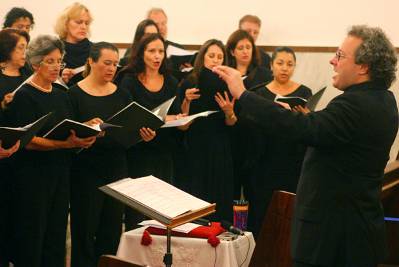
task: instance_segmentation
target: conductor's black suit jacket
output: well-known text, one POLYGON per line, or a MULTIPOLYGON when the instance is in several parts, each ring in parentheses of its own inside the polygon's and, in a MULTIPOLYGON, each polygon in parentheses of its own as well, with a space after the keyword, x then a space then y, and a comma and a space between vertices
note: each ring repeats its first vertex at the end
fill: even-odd
POLYGON ((241 115, 253 121, 266 130, 290 136, 308 146, 298 186, 292 229, 291 251, 294 260, 320 265, 328 265, 343 257, 348 266, 362 266, 376 263, 386 254, 384 218, 380 198, 384 169, 389 158, 390 148, 398 130, 398 110, 393 94, 381 85, 367 82, 348 87, 343 93, 332 100, 324 110, 304 115, 280 108, 274 103, 246 91, 239 99, 242 109, 241 115))

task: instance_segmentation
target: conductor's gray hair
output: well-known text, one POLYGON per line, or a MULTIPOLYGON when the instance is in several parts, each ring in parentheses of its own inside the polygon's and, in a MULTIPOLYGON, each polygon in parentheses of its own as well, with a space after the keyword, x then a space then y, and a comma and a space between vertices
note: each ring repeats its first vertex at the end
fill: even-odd
POLYGON ((394 47, 382 29, 377 27, 371 27, 364 25, 354 25, 349 30, 347 35, 359 38, 363 41, 359 46, 355 54, 355 64, 364 64, 368 65, 369 69, 370 80, 383 85, 388 89, 396 78, 397 62, 397 55, 394 47))

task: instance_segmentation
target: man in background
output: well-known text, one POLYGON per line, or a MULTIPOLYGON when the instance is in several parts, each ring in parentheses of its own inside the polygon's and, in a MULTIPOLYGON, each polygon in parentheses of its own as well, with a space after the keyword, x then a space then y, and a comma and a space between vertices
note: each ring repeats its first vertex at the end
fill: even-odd
MULTIPOLYGON (((253 37, 255 44, 259 35, 261 26, 261 22, 260 18, 254 15, 249 15, 249 14, 242 17, 239 22, 239 29, 247 31, 252 37, 252 39, 253 37)), ((270 56, 262 49, 258 47, 258 51, 260 55, 261 62, 260 63, 261 66, 265 67, 270 70, 270 56)))

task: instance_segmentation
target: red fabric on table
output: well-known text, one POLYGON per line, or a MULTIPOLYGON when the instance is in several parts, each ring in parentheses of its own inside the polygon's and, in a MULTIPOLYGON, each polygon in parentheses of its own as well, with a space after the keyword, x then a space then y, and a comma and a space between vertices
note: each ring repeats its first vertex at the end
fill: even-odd
MULTIPOLYGON (((216 247, 220 242, 220 241, 217 237, 217 235, 222 234, 220 233, 225 232, 225 230, 221 225, 219 222, 212 222, 210 226, 200 226, 192 230, 188 233, 184 233, 178 232, 172 230, 172 236, 203 238, 208 239, 208 243, 209 243, 214 247, 216 247)), ((162 229, 153 227, 149 227, 144 230, 151 234, 160 235, 166 235, 166 229, 162 229)))

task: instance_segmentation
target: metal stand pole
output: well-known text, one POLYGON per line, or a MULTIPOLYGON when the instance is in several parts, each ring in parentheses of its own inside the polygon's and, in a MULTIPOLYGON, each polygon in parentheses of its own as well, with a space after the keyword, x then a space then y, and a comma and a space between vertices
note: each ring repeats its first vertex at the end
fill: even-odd
POLYGON ((163 261, 166 267, 172 267, 172 261, 171 244, 171 228, 167 227, 167 251, 164 256, 163 261))

